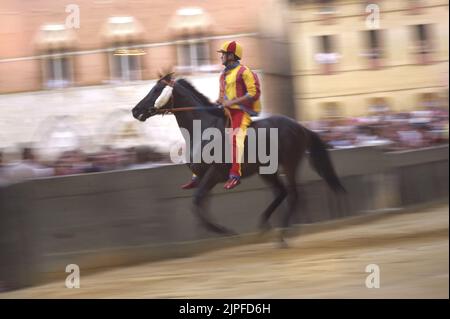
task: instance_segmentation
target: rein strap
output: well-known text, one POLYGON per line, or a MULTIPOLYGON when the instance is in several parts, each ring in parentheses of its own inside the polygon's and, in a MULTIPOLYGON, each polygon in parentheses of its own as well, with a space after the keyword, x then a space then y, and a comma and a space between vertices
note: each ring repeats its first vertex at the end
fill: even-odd
POLYGON ((223 110, 225 115, 227 119, 226 127, 231 127, 232 119, 230 110, 227 108, 217 107, 205 107, 201 106, 199 107, 182 107, 167 109, 159 109, 155 112, 158 114, 163 114, 179 112, 196 111, 205 111, 217 109, 218 111, 219 109, 223 110))

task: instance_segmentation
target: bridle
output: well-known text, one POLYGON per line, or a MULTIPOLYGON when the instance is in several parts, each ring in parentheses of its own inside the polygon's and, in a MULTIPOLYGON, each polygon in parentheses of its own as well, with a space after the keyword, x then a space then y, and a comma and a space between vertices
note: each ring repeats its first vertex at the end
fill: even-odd
MULTIPOLYGON (((226 128, 231 124, 231 114, 228 108, 223 107, 222 105, 210 106, 202 106, 202 105, 191 107, 180 107, 174 108, 173 97, 170 97, 170 107, 162 109, 153 110, 152 113, 155 114, 167 114, 171 113, 173 114, 177 112, 201 111, 222 110, 224 114, 227 119, 226 128)), ((160 81, 167 86, 174 88, 176 81, 170 80, 161 79, 160 81)), ((181 88, 190 94, 196 102, 202 103, 193 94, 181 85, 177 87, 181 88)))

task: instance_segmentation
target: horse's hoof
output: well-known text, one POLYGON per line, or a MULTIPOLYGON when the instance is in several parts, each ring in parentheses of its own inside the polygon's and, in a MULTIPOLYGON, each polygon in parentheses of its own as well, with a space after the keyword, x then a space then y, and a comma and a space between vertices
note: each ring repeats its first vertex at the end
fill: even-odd
POLYGON ((236 236, 239 234, 234 231, 230 229, 223 226, 217 226, 219 229, 220 230, 216 232, 222 235, 230 237, 235 236, 236 236))
POLYGON ((278 245, 280 246, 277 246, 281 249, 285 249, 289 248, 289 246, 284 238, 280 238, 278 245))
POLYGON ((262 235, 266 234, 268 232, 272 229, 271 225, 267 222, 262 222, 261 224, 260 222, 259 229, 259 234, 262 235))
POLYGON ((238 234, 230 229, 227 228, 216 224, 211 222, 205 222, 204 225, 205 228, 214 233, 216 233, 225 236, 234 236, 238 235, 238 234))

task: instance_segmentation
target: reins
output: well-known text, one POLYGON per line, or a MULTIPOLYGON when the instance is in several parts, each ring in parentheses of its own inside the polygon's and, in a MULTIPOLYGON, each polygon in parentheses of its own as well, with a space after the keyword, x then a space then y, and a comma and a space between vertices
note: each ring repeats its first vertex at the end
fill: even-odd
MULTIPOLYGON (((157 114, 163 114, 180 112, 199 111, 224 110, 223 111, 227 119, 227 123, 226 123, 225 127, 231 127, 232 120, 230 111, 228 108, 221 106, 196 106, 194 107, 180 107, 174 108, 158 109, 154 112, 157 114)), ((173 87, 174 86, 174 82, 169 82, 165 80, 162 80, 162 82, 169 86, 173 87)), ((181 86, 184 90, 185 88, 181 86)))

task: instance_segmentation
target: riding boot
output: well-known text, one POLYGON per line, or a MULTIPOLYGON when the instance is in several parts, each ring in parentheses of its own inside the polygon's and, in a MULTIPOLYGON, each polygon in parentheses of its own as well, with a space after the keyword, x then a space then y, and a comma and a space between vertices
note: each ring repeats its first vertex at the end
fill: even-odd
POLYGON ((240 176, 230 176, 230 177, 226 183, 225 182, 224 188, 228 190, 232 189, 239 185, 240 183, 240 176))
POLYGON ((198 185, 198 179, 197 177, 193 177, 190 182, 187 183, 181 186, 181 188, 186 190, 187 189, 192 189, 197 187, 198 185))

